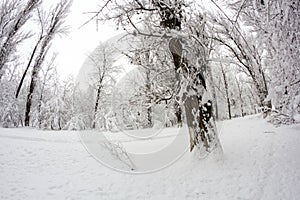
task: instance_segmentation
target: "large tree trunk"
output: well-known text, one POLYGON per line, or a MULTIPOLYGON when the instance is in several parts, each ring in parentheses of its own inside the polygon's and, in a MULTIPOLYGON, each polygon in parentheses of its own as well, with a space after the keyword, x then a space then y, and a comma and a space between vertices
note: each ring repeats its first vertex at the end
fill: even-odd
POLYGON ((264 102, 266 98, 268 95, 268 90, 266 84, 266 83, 263 79, 264 75, 263 71, 262 74, 258 74, 257 76, 261 76, 261 78, 260 79, 254 75, 251 76, 253 80, 255 88, 257 92, 259 99, 259 106, 264 106, 264 102))
POLYGON ((209 141, 206 133, 207 131, 205 127, 204 121, 203 118, 203 114, 200 108, 199 102, 199 98, 197 95, 187 96, 184 103, 185 111, 186 118, 189 131, 190 139, 190 151, 192 151, 195 146, 202 142, 204 146, 208 151, 209 148, 209 141))
MULTIPOLYGON (((172 54, 177 80, 180 85, 180 91, 178 91, 177 97, 183 105, 185 109, 185 114, 189 130, 190 138, 190 151, 192 151, 196 145, 199 149, 204 145, 206 152, 210 152, 216 147, 222 148, 218 139, 213 117, 212 117, 212 106, 210 100, 207 106, 211 109, 207 109, 202 102, 203 95, 206 91, 205 79, 203 74, 207 66, 207 55, 205 43, 200 42, 200 37, 197 44, 191 44, 188 55, 183 55, 183 42, 181 39, 173 37, 169 42, 169 50, 172 54), (184 56, 189 56, 190 53, 194 55, 194 57, 188 58, 184 56), (194 52, 190 52, 192 48, 194 52)), ((162 27, 173 29, 177 31, 181 31, 182 11, 182 4, 177 1, 176 9, 169 5, 163 1, 153 1, 153 4, 159 8, 162 20, 160 23, 162 27)), ((198 29, 196 35, 200 36, 203 30, 203 27, 199 27, 201 30, 198 29)))
POLYGON ((217 135, 212 116, 212 108, 208 111, 204 106, 202 102, 202 95, 206 92, 206 88, 205 81, 203 76, 201 76, 200 68, 192 69, 194 67, 189 65, 187 60, 183 57, 182 50, 182 45, 180 40, 174 38, 169 41, 169 48, 173 58, 176 73, 176 77, 180 78, 182 80, 177 80, 181 83, 181 87, 186 87, 181 89, 181 91, 185 91, 182 97, 179 93, 178 95, 179 98, 183 99, 183 103, 185 110, 185 114, 190 136, 190 151, 192 151, 195 146, 201 147, 203 145, 208 153, 216 147, 220 145, 217 135), (194 77, 193 80, 184 80, 179 77, 183 77, 182 74, 179 74, 180 68, 183 73, 188 73, 189 77, 194 77), (204 111, 210 112, 205 114, 204 111), (189 70, 184 70, 185 67, 189 70), (197 89, 193 89, 196 87, 197 89))

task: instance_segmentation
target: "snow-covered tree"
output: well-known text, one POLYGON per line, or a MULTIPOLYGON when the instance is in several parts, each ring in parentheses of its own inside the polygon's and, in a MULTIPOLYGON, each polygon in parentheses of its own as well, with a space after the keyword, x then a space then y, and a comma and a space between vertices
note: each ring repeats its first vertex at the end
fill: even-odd
MULTIPOLYGON (((7 127, 18 127, 18 126, 23 124, 22 117, 24 101, 23 99, 18 100, 14 98, 14 91, 19 75, 15 70, 10 71, 9 69, 13 69, 13 67, 10 67, 6 72, 2 78, 2 80, 0 84, 1 89, 0 92, 0 126, 7 127)), ((24 97, 24 95, 22 92, 21 96, 24 97)), ((18 65, 16 65, 16 67, 21 67, 18 65)))
POLYGON ((130 50, 130 54, 126 56, 130 59, 131 63, 137 66, 137 70, 135 72, 139 74, 140 78, 138 86, 134 95, 130 100, 132 104, 137 104, 143 110, 139 110, 140 116, 146 115, 143 126, 146 127, 153 127, 152 110, 157 104, 164 103, 168 104, 172 102, 173 104, 175 97, 175 93, 176 87, 173 83, 175 76, 175 70, 170 61, 171 59, 169 52, 166 52, 167 44, 164 40, 158 38, 151 41, 147 40, 145 41, 143 36, 138 36, 136 39, 135 46, 130 50))
POLYGON ((267 100, 271 100, 274 108, 290 117, 297 113, 294 108, 295 98, 299 93, 299 72, 300 74, 299 65, 300 62, 299 57, 299 41, 300 22, 299 18, 300 2, 296 0, 289 0, 285 1, 275 0, 262 0, 260 1, 227 1, 230 3, 230 7, 236 14, 236 19, 242 22, 247 28, 249 33, 255 36, 256 41, 261 44, 260 46, 262 53, 263 64, 270 78, 270 86, 269 95, 267 100))
POLYGON ((33 94, 36 87, 39 73, 41 69, 46 56, 51 45, 52 41, 56 35, 66 33, 66 28, 63 23, 66 16, 67 16, 70 5, 71 5, 69 0, 63 0, 57 4, 49 13, 41 11, 39 13, 39 21, 43 38, 40 44, 39 50, 36 56, 33 66, 27 99, 26 103, 25 116, 25 126, 29 126, 30 120, 30 114, 33 94))
MULTIPOLYGON (((256 90, 257 95, 259 96, 260 104, 262 106, 268 94, 268 89, 265 71, 262 61, 262 55, 263 51, 260 46, 261 43, 255 42, 255 36, 250 34, 247 35, 237 23, 234 24, 225 17, 216 17, 213 13, 212 15, 213 27, 212 29, 213 35, 211 36, 213 40, 219 43, 226 48, 223 50, 230 52, 230 56, 232 57, 231 62, 233 62, 238 66, 251 78, 256 90)), ((224 60, 229 60, 229 59, 225 57, 224 60)))
POLYGON ((171 57, 176 74, 176 78, 173 85, 179 85, 180 89, 176 93, 178 102, 184 107, 187 123, 189 127, 190 139, 190 148, 191 152, 196 146, 200 148, 204 146, 204 149, 209 152, 214 149, 220 147, 220 145, 214 123, 212 118, 205 120, 203 107, 205 103, 206 84, 205 80, 207 75, 206 71, 208 55, 208 44, 205 29, 205 20, 202 14, 192 5, 190 6, 182 0, 167 0, 169 1, 154 0, 149 2, 137 0, 128 0, 124 1, 108 1, 104 3, 99 12, 96 11, 95 18, 102 20, 114 19, 117 24, 130 32, 134 35, 139 35, 150 36, 147 38, 159 37, 168 39, 169 47, 165 50, 171 52, 171 57), (189 26, 190 22, 193 22, 193 26, 189 26))
POLYGON ((31 36, 29 33, 22 32, 21 29, 31 16, 33 10, 38 6, 41 1, 39 0, 28 0, 25 4, 21 1, 15 0, 5 0, 0 2, 0 81, 5 71, 7 64, 10 60, 12 55, 16 49, 17 45, 25 39, 31 36))
POLYGON ((93 121, 91 127, 94 128, 96 127, 97 119, 97 114, 99 120, 99 115, 98 113, 103 105, 102 105, 110 90, 111 92, 112 88, 116 81, 116 77, 120 71, 120 67, 113 64, 117 60, 115 60, 113 51, 114 49, 105 44, 100 44, 88 57, 86 63, 83 65, 91 65, 92 69, 89 75, 90 80, 89 84, 95 91, 95 99, 93 115, 93 121))

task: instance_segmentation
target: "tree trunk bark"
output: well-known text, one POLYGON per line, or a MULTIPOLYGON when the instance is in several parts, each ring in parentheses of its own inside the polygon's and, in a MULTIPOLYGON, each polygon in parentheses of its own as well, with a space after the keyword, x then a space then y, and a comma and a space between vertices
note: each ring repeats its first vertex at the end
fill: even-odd
POLYGON ((48 43, 45 40, 43 45, 42 43, 42 47, 37 58, 33 67, 31 78, 31 80, 27 97, 26 105, 25 110, 25 126, 29 126, 30 120, 30 114, 32 102, 32 98, 34 90, 36 86, 38 77, 38 74, 42 66, 42 64, 49 49, 47 47, 48 43))
MULTIPOLYGON (((185 110, 185 114, 189 132, 190 138, 190 151, 192 151, 196 145, 201 147, 202 143, 208 153, 210 150, 219 145, 220 145, 217 135, 216 130, 209 125, 209 119, 205 122, 205 117, 203 111, 204 109, 202 103, 202 96, 206 89, 205 80, 198 80, 200 79, 204 79, 203 77, 195 76, 190 72, 189 76, 194 77, 194 80, 192 80, 193 86, 190 82, 188 85, 181 85, 181 87, 187 87, 181 89, 186 90, 183 95, 178 98, 184 99, 183 103, 185 110), (195 91, 191 86, 201 88, 195 91), (194 95, 189 94, 191 91, 194 95)), ((179 69, 184 70, 183 68, 187 69, 184 73, 189 73, 187 71, 192 71, 193 69, 188 69, 191 68, 185 59, 182 54, 182 45, 179 39, 172 38, 169 43, 169 49, 173 57, 174 65, 175 65, 176 77, 180 78, 179 83, 182 84, 182 74, 180 74, 179 69)), ((190 81, 188 80, 183 80, 184 81, 190 81)), ((198 71, 194 72, 197 73, 198 71)))
POLYGON ((190 139, 190 151, 192 151, 194 147, 200 143, 201 142, 203 142, 204 146, 208 151, 209 147, 209 142, 205 132, 207 132, 206 128, 205 127, 201 109, 198 108, 200 108, 199 101, 199 97, 195 95, 191 96, 188 96, 185 101, 184 103, 185 111, 186 118, 189 131, 190 139))
POLYGON ((33 60, 35 54, 42 39, 42 38, 41 36, 39 40, 36 44, 32 52, 29 60, 25 70, 23 74, 17 89, 15 97, 18 98, 19 94, 20 91, 22 86, 27 73, 30 66, 33 60))
MULTIPOLYGON (((216 133, 216 129, 212 128, 209 124, 210 122, 214 122, 212 118, 206 121, 202 111, 204 110, 202 103, 202 96, 206 89, 205 80, 203 74, 205 70, 207 62, 206 61, 206 49, 202 44, 198 46, 194 45, 196 53, 195 59, 189 60, 183 54, 183 42, 178 38, 172 38, 169 42, 169 50, 172 54, 177 80, 180 85, 180 90, 177 95, 179 99, 184 106, 185 110, 185 114, 189 130, 190 140, 190 151, 192 151, 196 145, 200 148, 204 146, 208 153, 216 147, 221 147, 216 133)), ((156 7, 157 5, 161 13, 162 20, 160 23, 162 27, 173 29, 180 31, 182 18, 181 9, 181 5, 173 9, 168 6, 162 1, 153 1, 156 7)))
POLYGON ((100 84, 97 89, 96 104, 95 102, 94 113, 94 118, 92 126, 92 128, 95 128, 96 126, 96 117, 99 105, 99 104, 101 93, 102 86, 100 84))
POLYGON ((243 107, 244 102, 242 98, 242 89, 238 79, 235 77, 236 82, 239 94, 240 103, 241 115, 243 117, 245 115, 243 107))
MULTIPOLYGON (((146 71, 146 103, 148 107, 147 110, 147 117, 148 125, 147 123, 148 128, 151 128, 153 124, 152 123, 152 116, 151 99, 151 95, 150 97, 151 92, 150 77, 150 72, 147 68, 146 71)), ((147 56, 148 60, 149 58, 149 53, 147 56)))
POLYGON ((227 78, 223 67, 221 64, 221 69, 224 83, 225 89, 226 98, 227 102, 228 114, 229 119, 233 118, 232 117, 231 114, 231 108, 229 95, 228 86, 227 78))
POLYGON ((182 111, 180 105, 179 106, 178 102, 175 101, 174 105, 175 111, 176 120, 177 124, 178 127, 182 127, 182 122, 183 124, 182 117, 182 111))
POLYGON ((29 126, 30 124, 30 114, 32 102, 33 93, 36 86, 37 80, 38 70, 35 68, 34 68, 32 73, 31 82, 30 84, 28 93, 27 98, 25 110, 25 126, 29 126))
POLYGON ((218 120, 219 118, 218 108, 217 97, 216 91, 213 79, 212 71, 210 66, 207 68, 209 80, 210 83, 212 96, 213 100, 212 100, 214 107, 213 111, 215 118, 215 120, 218 120))

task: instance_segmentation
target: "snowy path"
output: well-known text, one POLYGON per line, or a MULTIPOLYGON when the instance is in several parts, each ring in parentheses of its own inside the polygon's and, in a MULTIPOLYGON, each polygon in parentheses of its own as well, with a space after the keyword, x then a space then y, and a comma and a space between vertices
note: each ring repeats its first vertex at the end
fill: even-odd
POLYGON ((185 199, 247 199, 251 200, 258 199, 277 200, 281 199, 295 200, 300 199, 300 124, 286 127, 276 128, 255 116, 242 119, 236 119, 221 123, 220 136, 225 154, 223 158, 202 160, 195 159, 196 155, 187 153, 181 159, 171 166, 155 173, 136 175, 126 174, 114 171, 100 164, 88 153, 80 142, 79 136, 71 132, 48 132, 31 129, 0 129, 0 199, 116 199, 176 199, 180 200, 185 199))

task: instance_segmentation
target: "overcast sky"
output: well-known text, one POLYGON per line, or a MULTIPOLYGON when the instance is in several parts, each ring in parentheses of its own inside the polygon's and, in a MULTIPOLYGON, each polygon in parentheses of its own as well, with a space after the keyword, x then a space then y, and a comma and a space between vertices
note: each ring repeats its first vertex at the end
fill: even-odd
MULTIPOLYGON (((91 12, 99 10, 98 4, 103 0, 74 0, 69 14, 65 22, 70 26, 70 30, 68 35, 61 38, 56 38, 53 46, 53 50, 59 53, 57 61, 58 67, 57 66, 58 72, 63 78, 69 74, 75 75, 76 76, 78 72, 86 58, 89 53, 93 51, 100 42, 103 42, 121 33, 120 31, 116 31, 116 26, 111 22, 106 22, 105 25, 99 23, 98 30, 97 32, 96 21, 91 21, 91 22, 82 27, 81 26, 88 20, 92 17, 92 14, 87 14, 87 12, 91 12)), ((208 5, 202 5, 203 7, 207 7, 211 9, 216 7, 207 1, 208 5)), ((201 0, 199 4, 204 4, 201 0)))
POLYGON ((93 11, 97 10, 97 4, 100 0, 90 0, 86 1, 78 0, 74 0, 71 9, 70 13, 66 20, 67 24, 70 25, 70 30, 68 35, 61 38, 56 39, 53 45, 53 50, 59 53, 57 60, 58 68, 58 73, 63 77, 72 74, 76 76, 88 53, 93 51, 96 46, 102 41, 103 42, 114 36, 120 33, 116 31, 116 27, 112 23, 103 25, 104 24, 99 24, 98 32, 96 29, 96 23, 97 22, 93 21, 86 25, 80 28, 92 15, 84 14, 84 13, 93 11))

